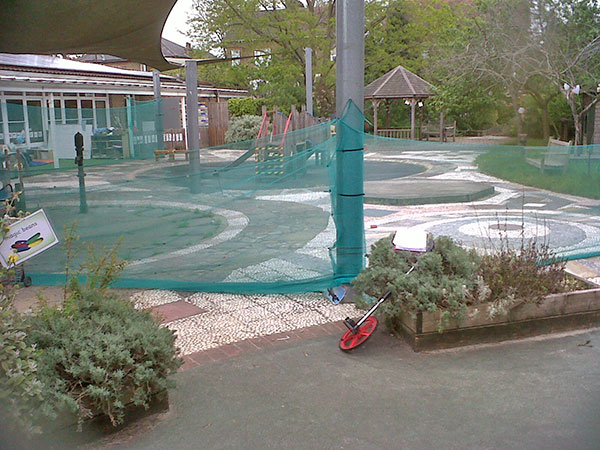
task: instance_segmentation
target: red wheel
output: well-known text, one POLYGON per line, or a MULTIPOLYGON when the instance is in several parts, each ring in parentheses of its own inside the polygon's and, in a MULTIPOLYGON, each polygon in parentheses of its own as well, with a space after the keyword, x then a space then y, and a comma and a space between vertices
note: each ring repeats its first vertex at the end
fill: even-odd
POLYGON ((377 319, 372 316, 365 320, 365 322, 354 332, 350 330, 347 331, 340 340, 339 346, 342 351, 350 351, 362 344, 371 336, 377 327, 378 323, 377 319))

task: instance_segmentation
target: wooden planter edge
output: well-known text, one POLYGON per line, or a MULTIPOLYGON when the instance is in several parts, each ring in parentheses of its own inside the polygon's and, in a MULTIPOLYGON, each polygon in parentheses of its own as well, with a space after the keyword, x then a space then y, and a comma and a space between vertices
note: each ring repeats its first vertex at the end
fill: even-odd
POLYGON ((400 331, 414 351, 436 350, 485 343, 492 343, 559 332, 600 327, 600 288, 561 294, 549 295, 539 306, 533 303, 517 304, 508 315, 492 319, 481 317, 487 313, 485 306, 478 305, 481 310, 478 314, 476 306, 469 309, 467 322, 473 325, 463 326, 454 322, 440 333, 437 329, 432 329, 432 323, 439 321, 439 313, 417 313, 415 318, 407 311, 403 316, 400 331))

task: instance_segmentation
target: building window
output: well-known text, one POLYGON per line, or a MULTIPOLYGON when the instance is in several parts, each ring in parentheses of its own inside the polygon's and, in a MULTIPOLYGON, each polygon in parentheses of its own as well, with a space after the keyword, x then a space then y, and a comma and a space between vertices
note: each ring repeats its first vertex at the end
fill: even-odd
POLYGON ((96 100, 96 124, 97 128, 106 128, 107 126, 106 111, 106 102, 104 101, 96 100))
POLYGON ((268 64, 271 60, 271 54, 270 56, 271 49, 269 48, 265 48, 267 49, 255 50, 254 52, 255 60, 255 64, 258 65, 268 64))
POLYGON ((75 124, 79 123, 78 115, 77 100, 65 100, 65 118, 67 124, 75 124))
MULTIPOLYGON (((239 49, 232 49, 231 52, 231 57, 234 58, 240 58, 241 56, 241 50, 239 49)), ((238 65, 240 64, 240 60, 239 59, 235 59, 233 60, 232 61, 232 66, 238 65)))
POLYGON ((40 100, 28 100, 27 103, 28 120, 29 130, 29 138, 31 143, 43 142, 44 138, 42 128, 42 105, 40 100))
POLYGON ((6 101, 8 121, 8 125, 10 142, 16 144, 25 144, 25 121, 23 104, 22 100, 12 99, 7 99, 6 101))
POLYGON ((63 111, 61 107, 61 101, 59 100, 54 100, 54 113, 55 123, 62 123, 62 117, 63 111))
POLYGON ((85 124, 89 124, 94 125, 94 115, 92 103, 92 100, 81 100, 81 107, 82 123, 85 124))

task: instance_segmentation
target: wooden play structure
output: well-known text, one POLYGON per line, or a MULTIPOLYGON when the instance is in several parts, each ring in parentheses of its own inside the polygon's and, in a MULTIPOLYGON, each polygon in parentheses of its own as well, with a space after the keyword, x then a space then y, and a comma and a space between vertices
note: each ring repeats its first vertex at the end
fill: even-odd
POLYGON ((256 174, 261 177, 278 177, 291 173, 302 173, 307 161, 314 155, 316 164, 324 165, 324 158, 321 150, 315 150, 306 134, 299 131, 317 124, 317 120, 302 107, 301 111, 297 111, 296 107, 292 104, 290 113, 287 117, 275 107, 271 111, 263 107, 262 122, 253 151, 256 162, 256 174))

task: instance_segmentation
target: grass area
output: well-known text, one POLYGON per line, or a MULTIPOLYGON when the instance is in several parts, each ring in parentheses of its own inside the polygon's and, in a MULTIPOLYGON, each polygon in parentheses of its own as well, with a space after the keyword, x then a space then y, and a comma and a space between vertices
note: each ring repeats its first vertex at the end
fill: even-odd
MULTIPOLYGON (((595 199, 600 199, 600 161, 591 161, 589 165, 587 160, 580 160, 570 161, 567 169, 564 174, 560 173, 544 173, 539 169, 526 163, 524 154, 521 149, 501 148, 495 148, 487 153, 479 156, 476 161, 481 172, 506 180, 529 186, 541 188, 555 192, 575 195, 595 199)), ((535 155, 529 154, 530 157, 535 155)))

